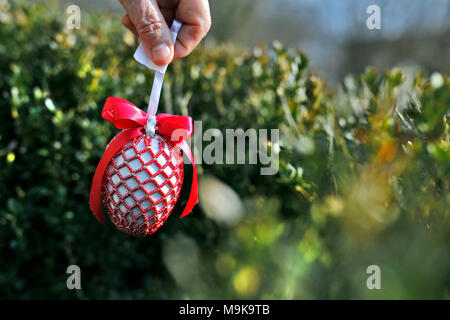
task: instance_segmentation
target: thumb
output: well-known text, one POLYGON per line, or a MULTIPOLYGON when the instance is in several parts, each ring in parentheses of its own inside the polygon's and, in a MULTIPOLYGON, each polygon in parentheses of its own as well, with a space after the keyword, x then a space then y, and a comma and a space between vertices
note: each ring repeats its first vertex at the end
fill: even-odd
POLYGON ((170 31, 158 6, 156 0, 120 0, 120 2, 126 11, 138 34, 139 40, 148 56, 151 58, 154 63, 160 66, 167 65, 173 58, 173 41, 170 31))

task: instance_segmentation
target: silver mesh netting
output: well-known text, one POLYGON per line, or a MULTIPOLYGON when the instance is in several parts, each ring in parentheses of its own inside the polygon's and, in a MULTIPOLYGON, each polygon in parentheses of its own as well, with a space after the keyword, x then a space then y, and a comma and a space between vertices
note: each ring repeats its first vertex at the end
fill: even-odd
POLYGON ((132 234, 149 235, 155 232, 167 219, 175 204, 178 199, 183 181, 183 162, 179 149, 157 133, 154 137, 139 136, 125 144, 122 148, 113 158, 108 166, 103 179, 102 197, 103 203, 112 221, 119 230, 132 234))

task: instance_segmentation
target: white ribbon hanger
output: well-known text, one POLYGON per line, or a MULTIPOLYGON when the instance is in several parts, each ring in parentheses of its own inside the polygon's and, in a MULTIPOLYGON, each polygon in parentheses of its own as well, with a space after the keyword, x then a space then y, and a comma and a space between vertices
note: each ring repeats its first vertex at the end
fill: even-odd
MULTIPOLYGON (((150 69, 156 71, 155 75, 148 105, 147 113, 149 116, 149 121, 155 116, 157 111, 165 73, 168 65, 162 66, 158 66, 148 57, 143 48, 142 44, 140 44, 133 56, 135 60, 144 65, 150 69)), ((178 33, 182 27, 182 23, 180 21, 174 20, 172 25, 170 31, 172 35, 174 46, 177 38, 178 33)))

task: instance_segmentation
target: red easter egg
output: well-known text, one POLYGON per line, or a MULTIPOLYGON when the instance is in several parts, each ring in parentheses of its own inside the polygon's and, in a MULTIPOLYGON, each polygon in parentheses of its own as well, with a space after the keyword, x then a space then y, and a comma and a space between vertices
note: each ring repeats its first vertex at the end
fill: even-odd
POLYGON ((124 232, 137 235, 150 235, 160 228, 167 219, 175 205, 180 193, 184 176, 182 155, 178 147, 163 136, 156 134, 151 137, 142 134, 124 144, 120 151, 115 154, 109 163, 103 177, 102 194, 102 200, 111 220, 118 229, 124 232))

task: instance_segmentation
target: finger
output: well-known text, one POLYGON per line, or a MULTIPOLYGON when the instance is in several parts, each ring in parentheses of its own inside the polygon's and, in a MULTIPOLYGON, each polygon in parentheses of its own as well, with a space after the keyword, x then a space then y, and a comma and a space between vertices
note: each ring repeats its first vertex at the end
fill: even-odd
POLYGON ((129 18, 136 29, 139 37, 139 40, 147 54, 155 64, 162 66, 167 64, 172 60, 174 51, 173 46, 173 41, 168 27, 161 12, 158 7, 156 0, 119 0, 122 5, 125 9, 129 18))
POLYGON ((190 54, 197 45, 199 44, 203 37, 200 27, 187 25, 183 25, 179 32, 175 45, 174 54, 174 60, 182 58, 190 54))
POLYGON ((122 17, 122 24, 128 29, 137 37, 138 37, 138 33, 135 27, 131 21, 128 15, 127 14, 122 17))
MULTIPOLYGON (((211 26, 211 20, 208 0, 179 0, 175 18, 184 23, 178 35, 175 47, 174 59, 178 59, 186 56, 194 49, 207 34, 211 26)), ((177 0, 170 0, 173 2, 177 0)))

